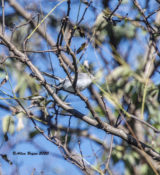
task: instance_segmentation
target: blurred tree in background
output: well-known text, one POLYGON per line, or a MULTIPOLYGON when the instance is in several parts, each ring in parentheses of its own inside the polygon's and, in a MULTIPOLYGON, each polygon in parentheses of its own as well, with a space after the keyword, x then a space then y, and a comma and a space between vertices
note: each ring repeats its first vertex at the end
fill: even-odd
MULTIPOLYGON (((159 91, 160 83, 160 54, 159 50, 160 20, 160 5, 158 0, 100 0, 64 0, 60 1, 50 0, 1 0, 0 37, 0 84, 1 150, 1 171, 5 172, 9 168, 11 174, 19 174, 21 165, 12 156, 13 151, 19 152, 17 145, 31 143, 37 150, 41 151, 48 141, 52 144, 44 150, 51 152, 48 158, 40 157, 48 163, 41 168, 41 174, 65 174, 70 170, 62 164, 56 169, 56 165, 50 161, 51 157, 55 157, 54 161, 63 158, 78 168, 72 174, 124 174, 148 175, 160 173, 160 95, 159 91), (90 67, 89 71, 94 74, 95 79, 89 87, 81 92, 76 88, 77 76, 80 70, 89 73, 83 63, 88 61, 90 67), (74 74, 73 87, 76 93, 71 93, 55 89, 59 82, 48 76, 43 72, 63 78, 74 74), (59 169, 65 169, 66 172, 62 173, 59 169), (59 152, 54 155, 56 147, 59 152), (41 138, 45 138, 42 145, 41 138)), ((32 173, 36 175, 36 167, 32 173)))

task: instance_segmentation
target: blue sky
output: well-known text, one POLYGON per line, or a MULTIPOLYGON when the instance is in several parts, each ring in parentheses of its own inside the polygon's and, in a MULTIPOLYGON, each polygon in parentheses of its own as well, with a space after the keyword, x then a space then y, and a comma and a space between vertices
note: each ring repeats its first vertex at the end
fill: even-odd
MULTIPOLYGON (((24 119, 25 128, 21 131, 17 132, 13 135, 9 136, 8 142, 4 143, 0 150, 0 153, 7 154, 8 158, 15 164, 11 166, 1 158, 1 167, 3 175, 7 175, 11 173, 15 169, 19 167, 19 174, 27 175, 32 173, 33 169, 36 168, 35 173, 39 174, 43 169, 45 175, 55 175, 59 174, 63 175, 68 175, 72 174, 81 175, 82 173, 73 165, 62 158, 61 154, 56 146, 48 141, 41 135, 36 136, 33 140, 33 142, 29 140, 27 135, 28 131, 34 131, 35 129, 32 123, 27 121, 29 119, 24 119), (46 156, 40 156, 38 155, 34 156, 22 155, 17 156, 13 155, 13 151, 19 152, 23 152, 27 153, 28 151, 32 152, 39 153, 39 151, 46 151, 50 154, 46 156)), ((94 148, 95 152, 99 151, 100 147, 96 144, 83 138, 81 141, 81 145, 83 153, 87 160, 94 164, 95 160, 93 157, 93 151, 90 149, 91 143, 94 148)), ((99 58, 98 54, 95 53, 90 45, 85 54, 83 59, 87 59, 94 64, 95 71, 103 67, 103 62, 99 58)), ((69 94, 68 101, 73 102, 72 106, 79 110, 83 113, 88 114, 85 104, 79 101, 79 98, 69 94)), ((65 77, 65 74, 62 69, 59 68, 59 64, 56 56, 52 53, 46 54, 52 58, 52 62, 55 72, 55 74, 61 77, 65 77)), ((94 134, 102 140, 106 139, 106 143, 109 144, 110 142, 110 134, 109 136, 105 133, 92 127, 89 130, 89 132, 94 134)), ((40 6, 45 13, 49 12, 54 6, 57 2, 50 0, 47 4, 43 1, 34 1, 39 2, 40 6)), ((141 53, 143 54, 143 48, 139 46, 135 43, 132 49, 133 49, 130 56, 130 63, 131 65, 136 56, 141 53)), ((39 60, 40 54, 33 54, 30 56, 34 56, 34 60, 39 69, 45 71, 48 66, 45 65, 46 61, 40 63, 39 60)), ((88 10, 83 23, 87 25, 93 25, 95 19, 93 18, 92 11, 88 10)), ((63 16, 66 7, 66 3, 64 3, 54 11, 53 16, 63 16)), ((70 16, 71 20, 75 21, 75 13, 77 16, 77 6, 75 3, 72 7, 70 16)), ((119 170, 119 174, 123 174, 124 168, 123 163, 120 161, 114 168, 119 170)), ((72 47, 77 49, 83 42, 83 39, 75 38, 73 43, 76 44, 72 47)), ((97 5, 96 6, 96 13, 99 14, 103 8, 99 5, 98 1, 94 1, 93 6, 97 5)), ((59 123, 68 126, 68 117, 64 117, 59 120, 59 123)), ((47 29, 53 38, 57 37, 57 32, 48 28, 47 29)), ((121 44, 122 54, 125 53, 127 42, 122 42, 121 44)), ((4 116, 9 115, 6 111, 1 111, 0 115, 1 121, 1 125, 4 116)), ((126 14, 130 10, 127 5, 119 9, 122 13, 124 9, 126 14)), ((6 13, 14 12, 8 6, 6 2, 6 13)), ((77 119, 76 121, 73 117, 71 121, 71 126, 77 125, 77 119)), ((89 97, 89 93, 86 89, 83 93, 85 96, 89 97)), ((122 141, 116 137, 114 137, 118 145, 122 141)), ((47 128, 38 123, 39 127, 44 127, 44 130, 47 134, 47 128)), ((142 42, 146 42, 147 38, 146 36, 142 37, 142 42)), ((43 47, 44 45, 44 50, 47 49, 46 43, 42 42, 43 47)), ((160 81, 157 78, 158 74, 154 77, 154 81, 160 81)), ((79 152, 78 144, 74 149, 77 152, 79 152)), ((14 116, 15 126, 17 122, 16 116, 14 116)), ((87 126, 83 123, 80 127, 83 128, 87 126)), ((110 54, 107 55, 110 60, 112 59, 110 54)), ((14 80, 10 83, 16 84, 14 80)), ((131 16, 136 14, 129 13, 131 16)), ((114 7, 115 3, 113 2, 112 6, 114 7)), ((84 8, 83 4, 81 9, 85 9, 84 8)), ((28 3, 32 3, 32 1, 28 1, 28 3)), ((0 128, 1 132, 2 134, 2 128, 0 128)), ((79 13, 82 14, 83 10, 79 13)), ((25 71, 28 71, 27 67, 25 71)), ((140 2, 143 4, 143 1, 140 2)))

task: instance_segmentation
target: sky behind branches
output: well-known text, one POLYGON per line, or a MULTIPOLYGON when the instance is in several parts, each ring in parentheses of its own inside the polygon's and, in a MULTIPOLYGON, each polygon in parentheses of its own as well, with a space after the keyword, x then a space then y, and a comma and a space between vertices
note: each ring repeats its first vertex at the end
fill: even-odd
MULTIPOLYGON (((45 165, 45 171, 47 166, 53 168, 51 169, 49 168, 50 171, 44 172, 45 175, 56 174, 68 175, 71 174, 81 175, 82 173, 73 165, 62 158, 60 153, 57 147, 48 141, 41 135, 36 136, 32 142, 28 138, 25 131, 30 131, 34 130, 33 124, 26 121, 29 119, 24 119, 24 125, 26 124, 25 129, 20 132, 16 132, 12 138, 13 139, 9 139, 10 144, 7 142, 2 145, 1 149, 1 153, 7 153, 10 160, 11 159, 17 163, 17 167, 14 164, 9 170, 8 167, 8 163, 3 160, 1 165, 3 174, 10 174, 14 168, 16 173, 16 168, 20 166, 19 174, 30 175, 34 168, 36 173, 39 174, 44 168, 45 165), (14 149, 17 152, 39 152, 39 150, 48 151, 50 155, 44 156, 14 156, 13 153, 14 149), (12 150, 9 149, 14 146, 12 150)), ((129 56, 129 63, 133 71, 137 66, 136 61, 137 55, 143 54, 146 48, 148 40, 148 36, 144 33, 143 37, 141 29, 137 34, 141 35, 140 40, 136 39, 132 47, 132 50, 129 56)), ((87 59, 88 61, 93 63, 95 73, 96 72, 105 67, 99 56, 93 48, 93 46, 89 45, 84 55, 83 60, 87 59)), ((94 151, 99 154, 103 154, 99 148, 96 144, 90 142, 86 139, 84 137, 81 141, 81 146, 86 159, 93 163, 94 165, 95 159, 91 157, 93 150, 90 150, 90 147, 94 148, 94 151)), ((50 1, 38 1, 17 1, 22 4, 26 2, 26 5, 30 4, 29 7, 32 8, 32 4, 39 2, 39 9, 47 14, 57 3, 57 2, 49 0, 50 1)), ((63 78, 66 76, 63 70, 58 67, 59 63, 56 56, 52 53, 45 53, 48 57, 48 62, 50 57, 51 58, 54 71, 54 74, 58 76, 63 78)), ((68 101, 73 101, 72 106, 76 109, 81 109, 82 113, 88 114, 88 110, 85 108, 85 104, 77 99, 79 98, 69 94, 68 101)), ((45 65, 46 60, 40 62, 42 55, 40 54, 32 54, 29 56, 34 58, 33 60, 35 64, 40 70, 45 71, 49 67, 45 65)), ((131 5, 125 4, 117 10, 117 13, 130 17, 134 17, 137 13, 132 13, 131 5)), ((96 19, 94 17, 93 12, 89 9, 86 14, 83 22, 81 23, 87 26, 93 26, 96 19)), ((93 133, 97 136, 103 140, 108 144, 110 143, 110 134, 106 137, 104 132, 103 132, 92 127, 89 130, 89 132, 93 133)), ((66 2, 64 2, 53 12, 53 18, 58 16, 60 20, 66 13, 66 2)), ((72 22, 75 22, 77 17, 78 12, 78 8, 77 4, 72 1, 73 5, 71 9, 70 18, 72 22)), ((56 30, 47 26, 46 25, 46 30, 56 41, 60 27, 58 26, 56 30)), ((121 42, 121 47, 117 49, 119 49, 122 56, 126 56, 125 55, 127 51, 127 47, 130 41, 126 40, 121 42)), ((110 62, 110 67, 113 68, 112 60, 113 60, 110 52, 111 50, 107 44, 102 46, 105 47, 104 52, 110 62)), ((80 38, 74 38, 72 48, 73 50, 79 48, 84 41, 84 39, 80 38)), ((92 5, 95 9, 95 13, 98 15, 100 14, 103 8, 98 1, 93 1, 92 5)), ((119 161, 116 167, 114 167, 115 172, 118 168, 119 174, 123 174, 124 168, 122 161, 119 161)), ((59 120, 59 123, 68 126, 69 117, 64 117, 59 120)), ((5 13, 7 14, 15 12, 11 9, 6 2, 5 13)), ((0 115, 1 119, 1 126, 2 124, 2 120, 5 115, 12 115, 5 111, 1 111, 0 115)), ((160 79, 158 79, 159 73, 158 73, 153 77, 153 81, 160 84, 160 79)), ((50 49, 47 45, 46 42, 42 41, 41 44, 44 50, 50 49)), ((71 118, 71 126, 77 125, 77 120, 71 118)), ((114 137, 116 145, 122 142, 120 138, 114 137)), ((9 76, 11 79, 11 83, 13 86, 13 90, 16 85, 16 81, 9 76)), ((156 9, 155 3, 150 3, 151 11, 156 9)), ((84 5, 81 5, 80 17, 82 15, 85 7, 84 5)), ((88 89, 83 92, 84 96, 89 96, 88 89)), ((111 9, 115 7, 116 2, 112 0, 111 9)), ((79 149, 78 144, 74 149, 79 153, 79 149)), ((87 126, 82 124, 78 128, 84 128, 87 126)), ((7 28, 6 33, 9 34, 11 29, 7 28)), ((3 89, 8 92, 6 88, 10 89, 9 85, 3 89)), ((142 7, 144 1, 140 1, 142 7)), ((26 97, 30 93, 26 92, 26 97)), ((45 131, 47 132, 47 127, 45 127, 45 131)), ((65 95, 68 93, 64 92, 63 94, 65 95)), ((54 81, 50 80, 51 84, 54 81)), ((29 71, 26 67, 27 73, 29 71)), ((18 123, 15 118, 16 124, 18 123)), ((0 129, 2 133, 2 128, 0 128, 0 129)), ((21 18, 21 23, 23 20, 21 18)))

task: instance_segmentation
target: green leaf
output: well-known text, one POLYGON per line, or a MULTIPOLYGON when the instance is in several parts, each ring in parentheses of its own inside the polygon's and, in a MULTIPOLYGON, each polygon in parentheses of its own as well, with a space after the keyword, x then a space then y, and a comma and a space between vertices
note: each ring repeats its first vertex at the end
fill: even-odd
POLYGON ((85 41, 82 45, 81 43, 81 45, 77 50, 77 54, 78 54, 82 51, 84 50, 87 45, 85 41))
POLYGON ((40 133, 36 130, 34 131, 29 133, 29 138, 31 139, 37 135, 38 134, 40 133))
POLYGON ((13 134, 15 129, 13 117, 9 116, 5 116, 2 121, 2 129, 4 134, 8 133, 13 134))

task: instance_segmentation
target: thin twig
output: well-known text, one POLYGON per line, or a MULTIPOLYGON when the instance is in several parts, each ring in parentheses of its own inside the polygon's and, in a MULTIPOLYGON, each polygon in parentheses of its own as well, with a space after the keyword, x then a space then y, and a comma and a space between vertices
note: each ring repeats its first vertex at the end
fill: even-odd
POLYGON ((0 1, 2 2, 2 34, 5 35, 5 11, 4 0, 0 1))
POLYGON ((115 8, 111 13, 109 16, 109 17, 106 18, 110 21, 113 15, 118 9, 120 6, 122 2, 122 0, 119 0, 118 4, 115 8))
POLYGON ((109 168, 109 162, 111 158, 112 151, 113 145, 113 140, 114 136, 113 135, 111 136, 110 147, 108 157, 105 167, 104 173, 105 175, 107 171, 109 168))
POLYGON ((66 134, 65 137, 65 142, 64 146, 67 147, 68 136, 70 129, 71 119, 71 115, 69 118, 69 121, 66 134))

